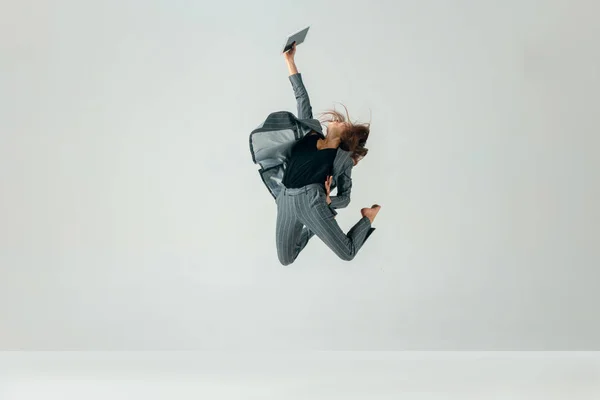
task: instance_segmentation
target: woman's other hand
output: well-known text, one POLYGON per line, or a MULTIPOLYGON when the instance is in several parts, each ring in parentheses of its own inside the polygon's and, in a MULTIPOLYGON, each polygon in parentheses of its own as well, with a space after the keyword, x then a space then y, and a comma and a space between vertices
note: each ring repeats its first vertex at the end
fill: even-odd
POLYGON ((328 205, 331 204, 330 191, 331 190, 332 176, 329 176, 326 181, 325 184, 326 197, 326 201, 328 205))

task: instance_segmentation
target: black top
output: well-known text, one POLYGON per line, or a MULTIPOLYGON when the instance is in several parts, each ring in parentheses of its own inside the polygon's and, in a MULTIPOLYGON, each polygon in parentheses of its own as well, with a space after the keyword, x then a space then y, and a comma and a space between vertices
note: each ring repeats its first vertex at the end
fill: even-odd
POLYGON ((334 160, 337 153, 337 148, 332 148, 317 150, 317 142, 322 136, 318 134, 309 134, 297 142, 292 149, 291 155, 282 182, 286 188, 300 188, 307 185, 315 183, 320 183, 324 184, 328 176, 332 174, 334 160))

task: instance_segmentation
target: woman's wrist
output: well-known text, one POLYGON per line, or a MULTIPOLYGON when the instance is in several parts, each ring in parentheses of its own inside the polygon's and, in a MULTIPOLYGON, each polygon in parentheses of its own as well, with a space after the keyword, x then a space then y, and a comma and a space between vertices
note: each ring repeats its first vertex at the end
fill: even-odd
POLYGON ((293 59, 286 59, 287 67, 288 65, 289 74, 292 75, 299 73, 295 64, 295 60, 293 59))

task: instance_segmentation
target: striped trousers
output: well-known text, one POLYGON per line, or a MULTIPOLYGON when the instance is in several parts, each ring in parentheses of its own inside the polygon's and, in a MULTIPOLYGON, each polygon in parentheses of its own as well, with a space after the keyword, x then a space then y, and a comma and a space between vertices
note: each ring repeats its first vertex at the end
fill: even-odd
POLYGON ((371 227, 370 220, 366 217, 361 218, 346 234, 342 231, 335 219, 336 213, 326 204, 326 193, 322 184, 312 184, 301 188, 294 189, 282 188, 276 199, 277 206, 276 241, 278 258, 282 265, 289 265, 294 262, 311 237, 316 234, 329 248, 343 260, 349 261, 353 259, 366 240, 375 229, 371 227))

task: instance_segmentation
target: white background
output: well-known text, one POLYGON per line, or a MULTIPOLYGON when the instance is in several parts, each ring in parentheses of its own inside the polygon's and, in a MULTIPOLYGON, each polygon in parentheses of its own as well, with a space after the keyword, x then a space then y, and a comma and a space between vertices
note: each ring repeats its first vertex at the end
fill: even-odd
POLYGON ((600 100, 598 2, 590 1, 483 0, 374 2, 332 1, 58 1, 1 2, 0 12, 0 349, 308 349, 331 350, 600 349, 600 324, 597 317, 600 250, 599 132, 597 119, 600 100), (297 48, 297 61, 316 113, 344 102, 354 120, 367 121, 373 111, 369 154, 353 172, 354 186, 350 207, 339 212, 338 221, 346 231, 360 217, 358 209, 376 202, 384 206, 375 223, 377 229, 352 263, 341 261, 315 237, 291 267, 279 266, 275 248, 275 205, 251 161, 247 136, 272 111, 297 109, 281 51, 286 35, 311 24, 306 42, 297 48))
POLYGON ((145 399, 150 400, 175 399, 343 399, 472 400, 481 399, 504 400, 597 400, 600 395, 600 359, 598 352, 313 352, 296 353, 242 352, 76 352, 0 352, 0 396, 5 400, 55 399, 59 400, 82 399, 98 400, 109 398, 114 400, 145 399))

